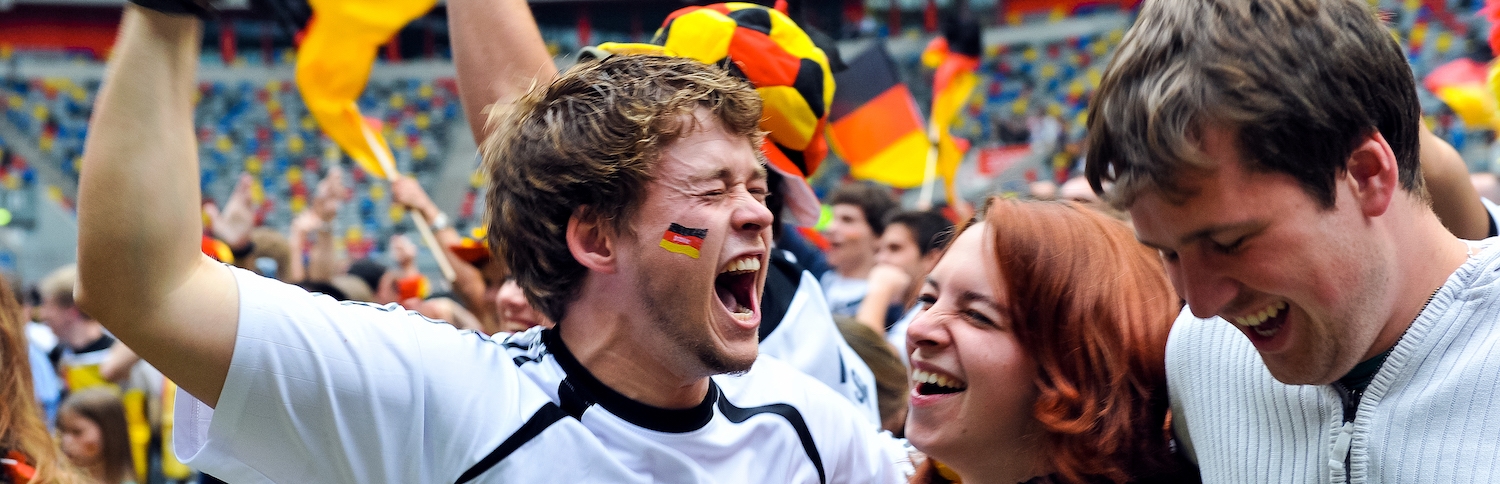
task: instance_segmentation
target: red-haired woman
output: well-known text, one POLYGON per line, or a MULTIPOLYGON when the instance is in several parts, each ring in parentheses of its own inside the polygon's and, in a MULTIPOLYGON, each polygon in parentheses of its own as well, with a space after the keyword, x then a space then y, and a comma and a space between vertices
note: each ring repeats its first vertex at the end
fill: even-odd
POLYGON ((20 307, 3 277, 0 277, 0 483, 34 484, 83 482, 82 476, 61 458, 58 448, 48 433, 42 418, 43 413, 34 400, 27 344, 24 333, 20 307))
POLYGON ((1070 202, 1020 202, 995 199, 983 219, 962 231, 927 279, 920 298, 928 308, 909 327, 907 350, 911 358, 913 386, 906 437, 929 457, 912 482, 948 482, 954 473, 965 483, 1068 482, 1195 482, 1195 472, 1171 451, 1164 357, 1167 335, 1180 306, 1156 254, 1139 244, 1120 221, 1070 202))

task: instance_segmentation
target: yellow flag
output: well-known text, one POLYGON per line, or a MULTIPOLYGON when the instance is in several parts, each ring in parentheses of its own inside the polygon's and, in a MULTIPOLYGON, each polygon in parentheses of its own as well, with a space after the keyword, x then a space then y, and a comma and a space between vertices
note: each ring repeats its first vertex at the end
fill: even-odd
POLYGON ((936 69, 934 76, 932 110, 928 135, 935 134, 938 151, 936 173, 944 178, 950 204, 956 204, 956 193, 954 185, 957 170, 969 145, 967 141, 952 136, 948 130, 960 113, 977 85, 976 71, 979 66, 979 59, 975 56, 950 50, 947 39, 940 37, 933 40, 923 54, 923 62, 936 69))
POLYGON ((308 109, 324 131, 368 173, 379 178, 388 178, 385 166, 389 161, 389 148, 377 126, 373 126, 361 115, 355 102, 367 83, 378 47, 386 42, 406 24, 430 10, 437 0, 310 0, 314 16, 298 49, 296 80, 308 109))

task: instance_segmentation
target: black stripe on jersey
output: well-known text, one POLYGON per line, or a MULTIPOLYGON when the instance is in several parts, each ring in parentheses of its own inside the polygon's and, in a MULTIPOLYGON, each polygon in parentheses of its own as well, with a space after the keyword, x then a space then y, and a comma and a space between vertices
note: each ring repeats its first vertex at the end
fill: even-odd
POLYGON ((847 383, 847 374, 848 374, 843 357, 842 353, 841 351, 837 353, 839 360, 840 383, 847 383))
POLYGON ((796 408, 788 404, 772 404, 758 407, 746 408, 740 408, 729 402, 728 398, 719 398, 718 405, 720 412, 733 423, 739 424, 758 414, 769 413, 781 416, 787 420, 795 430, 809 458, 814 465, 818 473, 820 483, 827 483, 824 466, 817 448, 804 419, 796 408))
POLYGON ((558 394, 559 403, 564 412, 576 419, 582 419, 582 415, 588 408, 597 403, 591 396, 587 395, 586 391, 582 391, 574 385, 568 378, 565 378, 559 383, 558 394))
POLYGON ((693 407, 684 409, 664 409, 633 400, 602 383, 572 355, 554 328, 542 331, 542 339, 546 349, 567 375, 559 387, 558 394, 564 409, 573 415, 580 415, 591 405, 597 404, 612 414, 633 425, 658 432, 677 433, 691 432, 702 428, 710 422, 714 415, 714 404, 719 398, 720 393, 716 384, 710 380, 709 388, 702 402, 693 407), (569 400, 568 393, 576 393, 577 399, 569 400))
POLYGON ((472 467, 463 473, 455 483, 460 484, 469 482, 490 469, 515 451, 523 445, 539 435, 552 424, 566 417, 566 413, 554 404, 547 402, 537 412, 514 433, 472 467))
POLYGON ((532 358, 528 356, 515 356, 512 361, 518 367, 526 363, 539 360, 536 358, 532 358))
POLYGON ((352 306, 356 305, 368 307, 388 312, 392 312, 401 307, 399 304, 393 303, 389 303, 385 305, 381 305, 369 302, 361 301, 345 300, 347 301, 339 301, 340 304, 346 306, 352 306))

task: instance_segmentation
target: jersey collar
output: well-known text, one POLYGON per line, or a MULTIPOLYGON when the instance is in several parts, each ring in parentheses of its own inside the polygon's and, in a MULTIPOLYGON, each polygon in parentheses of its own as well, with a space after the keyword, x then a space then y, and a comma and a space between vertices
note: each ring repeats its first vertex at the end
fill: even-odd
POLYGON ((681 433, 695 431, 707 425, 713 418, 715 403, 719 400, 721 393, 715 382, 710 378, 708 391, 703 401, 694 407, 683 409, 668 409, 653 406, 633 400, 603 384, 571 354, 555 329, 547 329, 542 332, 543 341, 549 353, 553 354, 566 375, 559 386, 558 392, 561 407, 578 419, 588 407, 596 404, 627 422, 646 429, 670 433, 681 433))

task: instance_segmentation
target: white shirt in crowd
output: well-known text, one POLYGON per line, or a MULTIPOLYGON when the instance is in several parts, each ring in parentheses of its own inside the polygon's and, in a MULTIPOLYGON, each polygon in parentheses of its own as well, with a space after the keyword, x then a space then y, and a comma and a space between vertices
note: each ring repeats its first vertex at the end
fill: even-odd
MULTIPOLYGON (((795 275, 787 274, 798 278, 797 287, 783 318, 760 343, 759 354, 771 356, 822 382, 848 399, 872 423, 878 426, 881 421, 872 371, 847 342, 833 320, 818 281, 807 271, 798 269, 795 275)), ((773 259, 772 271, 782 267, 773 259)), ((787 252, 774 251, 773 257, 787 252)))
POLYGON ((685 410, 655 409, 627 399, 598 383, 551 334, 538 328, 497 340, 424 318, 395 306, 343 303, 234 268, 240 292, 240 320, 234 355, 216 411, 182 393, 176 412, 176 450, 186 463, 229 482, 682 482, 897 483, 904 479, 895 467, 906 455, 836 392, 772 358, 762 357, 744 376, 713 376, 710 393, 700 406, 685 410))

